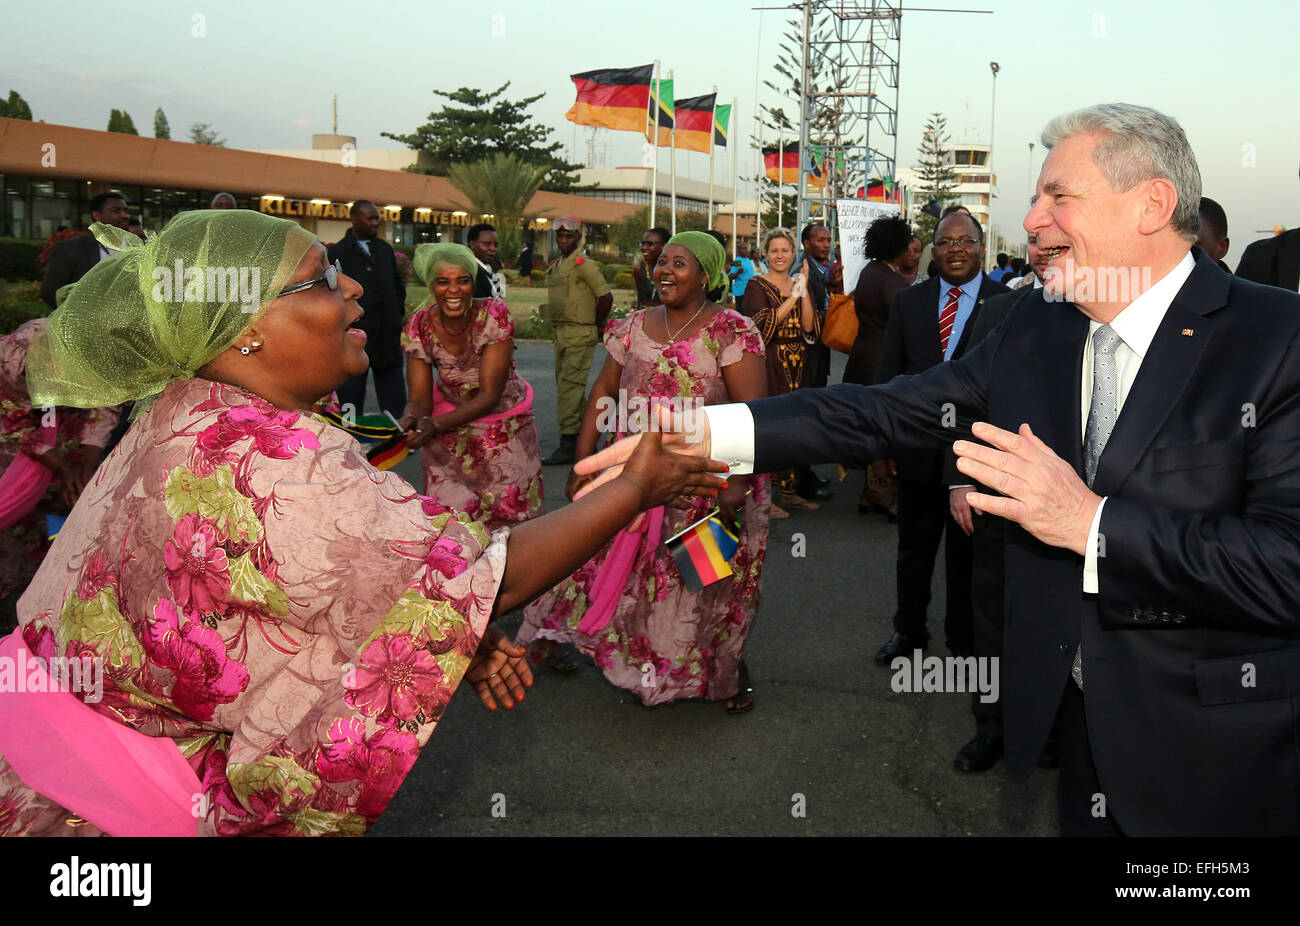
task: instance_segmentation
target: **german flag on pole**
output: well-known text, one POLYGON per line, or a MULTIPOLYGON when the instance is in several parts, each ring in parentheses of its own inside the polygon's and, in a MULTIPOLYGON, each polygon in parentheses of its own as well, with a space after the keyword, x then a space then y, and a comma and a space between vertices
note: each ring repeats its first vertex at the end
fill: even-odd
POLYGON ((779 146, 763 147, 762 152, 764 160, 766 178, 778 183, 787 184, 794 184, 798 182, 800 163, 798 143, 796 142, 784 147, 779 146))
POLYGON ((676 101, 674 116, 676 124, 675 147, 683 149, 708 153, 710 150, 716 93, 709 94, 676 101))
MULTIPOLYGON (((657 90, 651 89, 651 99, 657 118, 657 136, 655 143, 657 147, 669 147, 674 123, 674 91, 672 79, 660 79, 657 83, 657 90)), ((646 139, 650 140, 650 126, 646 124, 646 139)))
POLYGON ((737 551, 739 544, 738 534, 724 525, 718 516, 720 509, 714 508, 707 516, 666 541, 665 545, 672 555, 687 588, 693 592, 733 574, 728 561, 737 551))
POLYGON ((645 130, 651 80, 653 75, 653 64, 634 68, 594 70, 571 75, 578 94, 573 107, 565 114, 568 120, 580 125, 641 132, 645 130))
POLYGON ((723 147, 727 146, 731 108, 731 104, 719 104, 714 111, 714 145, 723 147))

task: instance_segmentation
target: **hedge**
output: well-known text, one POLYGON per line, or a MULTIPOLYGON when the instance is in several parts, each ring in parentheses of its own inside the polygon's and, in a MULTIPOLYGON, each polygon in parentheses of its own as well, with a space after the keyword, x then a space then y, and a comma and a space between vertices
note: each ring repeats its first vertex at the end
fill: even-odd
POLYGON ((46 316, 49 310, 45 303, 38 301, 34 302, 14 300, 0 300, 0 335, 7 335, 28 321, 46 316))
POLYGON ((17 280, 39 280, 41 275, 36 266, 36 262, 45 241, 7 237, 0 237, 0 279, 17 280))

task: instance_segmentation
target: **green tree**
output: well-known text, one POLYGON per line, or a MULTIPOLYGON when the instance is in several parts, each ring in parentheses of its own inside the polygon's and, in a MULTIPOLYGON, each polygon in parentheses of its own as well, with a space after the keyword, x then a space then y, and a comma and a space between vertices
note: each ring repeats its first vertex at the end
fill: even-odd
POLYGON ((503 97, 511 82, 507 82, 496 90, 489 92, 463 87, 453 92, 433 91, 435 95, 446 99, 452 104, 428 115, 428 122, 408 134, 380 133, 423 154, 423 165, 411 169, 416 172, 448 177, 454 165, 481 162, 498 153, 514 155, 520 162, 546 167, 542 188, 558 192, 570 191, 578 185, 573 174, 581 166, 566 162, 558 154, 562 147, 561 141, 551 141, 552 129, 532 119, 525 110, 545 95, 541 94, 513 101, 503 97))
MULTIPOLYGON (((938 112, 931 114, 923 132, 922 144, 918 150, 919 159, 917 169, 919 180, 916 200, 923 206, 931 201, 937 201, 941 207, 949 202, 956 185, 956 175, 949 161, 949 138, 946 127, 946 118, 938 112)), ((924 246, 931 243, 937 220, 933 215, 921 212, 914 223, 914 231, 924 246)))
POLYGON ((170 130, 168 121, 161 107, 156 109, 154 117, 154 137, 157 139, 171 139, 170 130))
POLYGON ((192 123, 189 133, 190 143, 220 147, 226 147, 226 140, 220 137, 218 132, 212 130, 210 123, 197 123, 192 123))
MULTIPOLYGON (((649 226, 649 206, 639 206, 631 215, 609 226, 607 233, 610 245, 624 258, 634 263, 640 256, 639 246, 642 237, 649 226)), ((708 227, 708 217, 705 212, 678 210, 676 227, 678 232, 693 230, 705 231, 708 227)), ((659 209, 656 213, 656 224, 670 230, 672 226, 671 218, 666 209, 659 209)))
POLYGON ((514 262, 521 248, 521 223, 527 214, 527 207, 550 169, 546 165, 528 163, 515 155, 498 152, 477 162, 453 164, 448 173, 448 180, 466 196, 474 210, 489 215, 499 237, 499 251, 504 261, 514 262))
POLYGON ((138 134, 131 117, 125 110, 120 110, 114 108, 111 111, 107 127, 107 131, 134 135, 138 134))
POLYGON ((29 104, 14 90, 10 89, 7 100, 0 100, 0 116, 28 121, 32 121, 33 117, 29 104))

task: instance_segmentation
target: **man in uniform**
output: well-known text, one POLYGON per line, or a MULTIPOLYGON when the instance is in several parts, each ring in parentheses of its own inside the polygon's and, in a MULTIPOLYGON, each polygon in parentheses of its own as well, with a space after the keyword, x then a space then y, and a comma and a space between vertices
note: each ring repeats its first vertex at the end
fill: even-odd
POLYGON ((548 300, 544 315, 555 327, 555 371, 557 391, 557 417, 561 434, 559 447, 541 462, 545 465, 566 465, 574 462, 577 440, 583 414, 585 388, 589 377, 594 347, 606 324, 613 302, 612 293, 595 263, 586 257, 579 248, 581 225, 577 219, 562 216, 554 222, 555 237, 561 255, 547 267, 548 300))

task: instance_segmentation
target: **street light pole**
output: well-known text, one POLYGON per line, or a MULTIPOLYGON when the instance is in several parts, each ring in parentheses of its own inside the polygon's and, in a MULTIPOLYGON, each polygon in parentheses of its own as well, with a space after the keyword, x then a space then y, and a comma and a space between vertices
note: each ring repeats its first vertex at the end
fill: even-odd
POLYGON ((993 158, 996 104, 996 78, 1000 68, 999 64, 995 61, 990 63, 992 75, 992 95, 990 132, 988 162, 989 174, 989 243, 992 247, 986 250, 986 265, 990 270, 996 249, 996 242, 994 238, 993 211, 994 183, 993 158))

